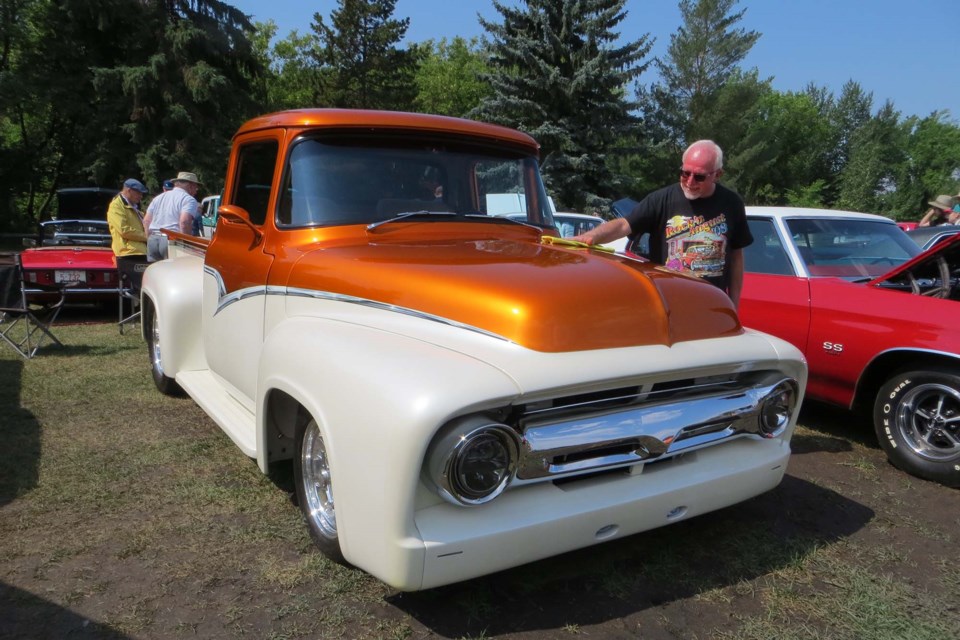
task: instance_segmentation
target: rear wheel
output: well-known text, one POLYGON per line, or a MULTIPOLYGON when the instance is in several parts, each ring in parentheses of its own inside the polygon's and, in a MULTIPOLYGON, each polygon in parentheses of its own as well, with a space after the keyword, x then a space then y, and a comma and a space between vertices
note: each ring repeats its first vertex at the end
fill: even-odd
POLYGON ((149 307, 145 312, 147 325, 147 336, 148 354, 150 359, 152 376, 158 390, 166 395, 179 396, 184 393, 175 380, 165 375, 161 358, 160 328, 157 314, 153 308, 149 307))
POLYGON ((313 540, 322 553, 332 560, 341 564, 345 563, 339 544, 333 493, 333 485, 328 455, 323 438, 316 420, 312 419, 298 426, 296 438, 296 452, 294 470, 297 499, 313 540))
POLYGON ((960 487, 960 377, 953 371, 934 368, 926 371, 908 371, 894 374, 880 390, 874 408, 875 429, 881 445, 894 465, 908 473, 952 487, 960 487))

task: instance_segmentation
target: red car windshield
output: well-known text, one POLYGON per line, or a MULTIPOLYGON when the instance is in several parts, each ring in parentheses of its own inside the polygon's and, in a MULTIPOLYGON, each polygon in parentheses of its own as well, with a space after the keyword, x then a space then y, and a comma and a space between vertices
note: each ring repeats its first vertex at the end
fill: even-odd
POLYGON ((794 242, 811 276, 829 276, 847 278, 857 278, 876 277, 888 272, 894 267, 907 261, 921 252, 920 248, 899 228, 894 224, 868 220, 817 218, 787 219, 787 224, 794 242))

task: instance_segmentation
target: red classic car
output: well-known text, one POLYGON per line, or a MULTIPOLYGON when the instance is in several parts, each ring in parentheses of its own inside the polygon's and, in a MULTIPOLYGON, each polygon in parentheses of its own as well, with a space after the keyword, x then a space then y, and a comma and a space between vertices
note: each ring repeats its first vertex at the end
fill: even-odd
POLYGON ((39 301, 55 294, 30 285, 72 283, 68 291, 67 303, 116 301, 119 279, 113 252, 109 245, 109 233, 106 222, 88 221, 58 221, 41 222, 38 240, 33 241, 32 246, 20 253, 28 299, 39 301), (106 247, 95 239, 106 233, 106 247))
POLYGON ((878 440, 893 464, 911 474, 951 486, 960 486, 960 238, 955 237, 922 254, 920 249, 892 220, 876 215, 795 208, 747 207, 748 217, 754 243, 745 250, 745 283, 739 312, 744 325, 784 338, 805 353, 809 366, 808 397, 858 410, 872 410, 878 440))
POLYGON ((36 237, 27 241, 28 248, 20 253, 29 299, 39 301, 53 294, 30 285, 72 283, 68 290, 68 303, 89 302, 108 302, 117 300, 118 274, 111 245, 111 238, 106 220, 106 208, 117 191, 100 188, 73 188, 60 190, 57 194, 57 210, 55 219, 41 222, 36 237))

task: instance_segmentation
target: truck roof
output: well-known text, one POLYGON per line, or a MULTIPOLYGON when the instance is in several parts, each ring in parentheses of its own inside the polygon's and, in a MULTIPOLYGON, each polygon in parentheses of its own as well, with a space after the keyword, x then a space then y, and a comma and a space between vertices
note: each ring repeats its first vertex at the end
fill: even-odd
POLYGON ((347 129, 380 128, 398 130, 404 129, 458 134, 492 139, 529 148, 534 153, 538 153, 539 145, 531 136, 507 127, 447 116, 402 112, 353 109, 299 109, 272 113, 253 118, 241 126, 236 135, 269 128, 328 128, 347 129))

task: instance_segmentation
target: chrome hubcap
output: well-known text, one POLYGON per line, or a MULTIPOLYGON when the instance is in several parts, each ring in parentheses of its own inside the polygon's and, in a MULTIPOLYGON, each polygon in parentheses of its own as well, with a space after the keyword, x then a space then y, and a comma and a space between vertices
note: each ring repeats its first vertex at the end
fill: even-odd
POLYGON ((151 354, 152 364, 156 372, 162 375, 164 374, 160 354, 160 329, 157 315, 155 312, 152 317, 151 330, 152 335, 151 348, 151 354))
POLYGON ((302 482, 308 509, 308 516, 313 526, 321 535, 332 540, 337 538, 337 529, 330 471, 324 443, 315 421, 311 421, 307 426, 304 435, 301 457, 302 482))
POLYGON ((920 385, 906 394, 896 416, 896 424, 907 445, 919 456, 936 461, 947 461, 960 457, 960 391, 941 384, 931 383, 920 385))

